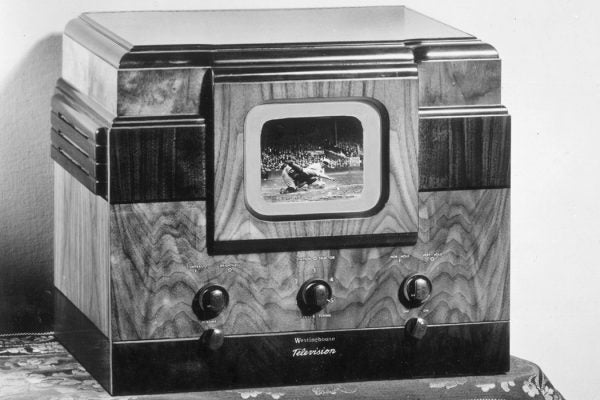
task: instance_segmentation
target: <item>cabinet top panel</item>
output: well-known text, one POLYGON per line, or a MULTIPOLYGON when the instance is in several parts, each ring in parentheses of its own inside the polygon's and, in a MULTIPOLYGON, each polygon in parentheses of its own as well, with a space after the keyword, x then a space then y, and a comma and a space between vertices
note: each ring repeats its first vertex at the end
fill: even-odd
POLYGON ((284 44, 391 42, 411 40, 451 39, 470 39, 471 35, 402 6, 306 9, 268 9, 201 11, 148 11, 84 13, 81 18, 102 33, 125 48, 161 47, 166 46, 253 46, 261 44, 284 44))

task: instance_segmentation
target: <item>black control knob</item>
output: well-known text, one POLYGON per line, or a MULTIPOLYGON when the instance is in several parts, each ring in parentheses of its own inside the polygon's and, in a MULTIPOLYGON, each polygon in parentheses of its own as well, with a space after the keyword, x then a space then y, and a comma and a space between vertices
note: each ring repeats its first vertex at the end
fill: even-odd
POLYGON ((412 308, 420 306, 430 297, 432 290, 432 285, 430 280, 425 275, 412 275, 405 279, 401 286, 399 293, 400 300, 406 307, 412 308))
POLYGON ((200 306, 204 311, 208 312, 212 312, 218 314, 227 306, 227 296, 225 291, 219 288, 213 288, 204 292, 200 299, 200 306))
POLYGON ((301 287, 297 298, 299 307, 305 315, 313 314, 319 311, 331 301, 332 297, 332 290, 328 283, 322 280, 315 280, 306 281, 301 287))
POLYGON ((222 347, 224 340, 224 334, 222 330, 218 329, 207 329, 202 335, 200 339, 202 346, 206 349, 210 350, 215 351, 222 347))
POLYGON ((424 319, 420 318, 411 318, 406 322, 405 327, 405 331, 406 335, 414 339, 422 339, 426 333, 427 329, 427 323, 424 319))
POLYGON ((330 287, 327 283, 323 281, 319 281, 315 280, 315 281, 310 282, 303 288, 302 293, 302 297, 305 304, 312 306, 321 308, 325 306, 330 300, 332 295, 332 291, 330 287))
POLYGON ((204 320, 212 319, 219 315, 228 305, 229 301, 229 296, 226 289, 218 285, 207 285, 198 291, 193 302, 193 309, 199 319, 204 320))

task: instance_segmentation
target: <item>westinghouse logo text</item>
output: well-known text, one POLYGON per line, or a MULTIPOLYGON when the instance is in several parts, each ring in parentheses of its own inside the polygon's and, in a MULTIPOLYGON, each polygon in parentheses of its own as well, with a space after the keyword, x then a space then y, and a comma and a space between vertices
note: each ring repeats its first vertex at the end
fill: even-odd
POLYGON ((335 341, 335 337, 310 337, 306 338, 300 337, 295 337, 294 340, 296 344, 307 343, 331 342, 335 341))
MULTIPOLYGON (((309 349, 302 347, 304 348, 298 348, 292 349, 292 356, 296 357, 319 356, 332 355, 336 354, 336 349, 331 347, 330 348, 324 347, 313 349, 309 349)), ((299 337, 295 337, 293 341, 297 344, 309 343, 313 344, 317 344, 335 341, 335 337, 311 337, 307 338, 299 337)))

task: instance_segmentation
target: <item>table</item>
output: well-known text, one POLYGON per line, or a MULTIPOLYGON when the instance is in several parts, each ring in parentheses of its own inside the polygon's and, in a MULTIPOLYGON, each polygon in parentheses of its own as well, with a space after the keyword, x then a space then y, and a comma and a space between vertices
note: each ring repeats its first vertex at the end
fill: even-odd
POLYGON ((553 386, 538 366, 528 361, 511 356, 511 370, 504 375, 427 379, 384 381, 279 387, 272 388, 247 389, 146 396, 129 396, 111 397, 50 334, 13 337, 0 337, 0 399, 10 399, 15 400, 30 399, 73 400, 83 399, 90 400, 102 399, 133 400, 183 400, 190 399, 201 400, 208 399, 279 400, 315 398, 320 399, 391 399, 414 400, 444 399, 465 400, 506 400, 510 399, 545 400, 564 400, 562 396, 553 386))

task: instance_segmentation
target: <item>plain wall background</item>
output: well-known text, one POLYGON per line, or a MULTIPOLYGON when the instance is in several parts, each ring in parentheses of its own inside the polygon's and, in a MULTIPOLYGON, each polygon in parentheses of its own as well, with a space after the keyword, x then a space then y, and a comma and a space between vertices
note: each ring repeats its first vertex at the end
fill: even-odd
POLYGON ((600 250, 600 218, 598 173, 600 169, 598 119, 600 101, 600 42, 600 6, 584 0, 519 1, 461 0, 451 2, 430 0, 380 1, 254 1, 251 5, 241 1, 153 0, 55 1, 37 1, 3 2, 0 9, 0 331, 50 329, 45 292, 50 287, 52 278, 52 174, 49 153, 49 104, 55 82, 60 73, 61 32, 68 20, 87 10, 226 8, 403 4, 475 35, 498 49, 503 60, 503 102, 512 114, 512 156, 511 353, 538 363, 567 399, 597 399, 598 374, 600 370, 600 348, 597 344, 600 333, 600 277, 598 257, 600 250))

